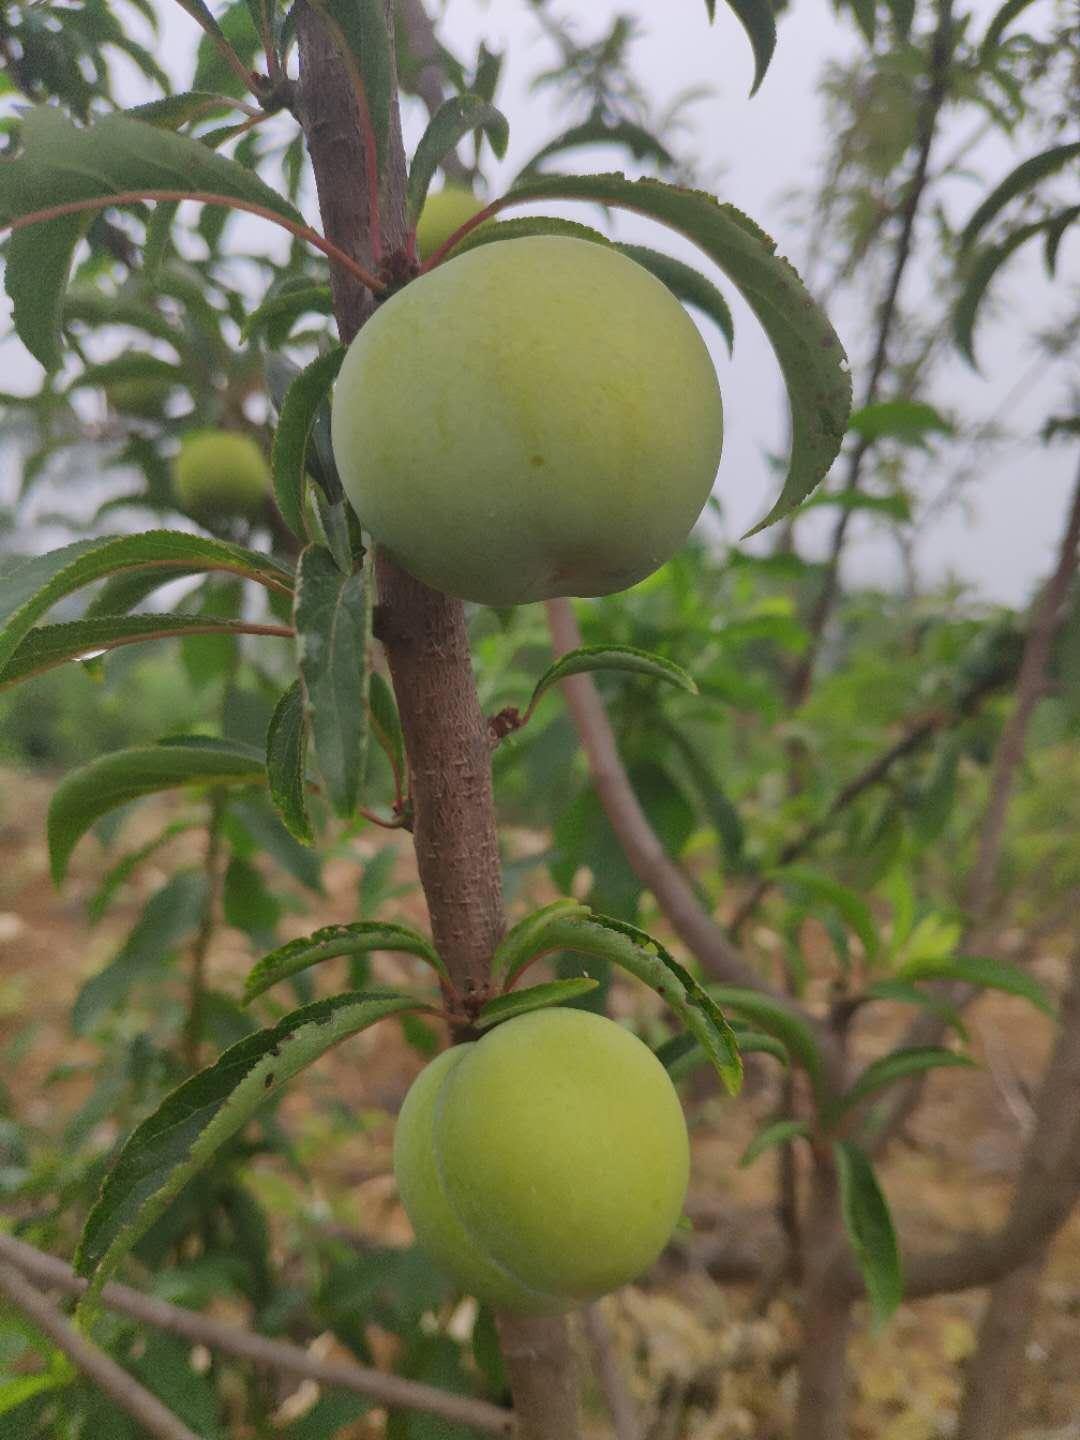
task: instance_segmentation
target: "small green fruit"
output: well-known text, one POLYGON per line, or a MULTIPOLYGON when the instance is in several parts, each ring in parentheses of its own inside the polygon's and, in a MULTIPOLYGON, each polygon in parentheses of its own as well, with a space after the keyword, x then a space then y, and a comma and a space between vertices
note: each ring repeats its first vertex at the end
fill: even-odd
POLYGON ((146 419, 158 419, 163 415, 166 403, 175 388, 172 382, 166 379, 149 376, 115 380, 107 385, 105 393, 110 406, 116 411, 146 419))
POLYGON ((270 489, 270 473, 263 451, 251 437, 215 429, 207 429, 185 435, 174 463, 174 488, 181 507, 196 517, 221 518, 232 515, 252 515, 260 509, 270 489))
POLYGON ((446 1050, 421 1073, 408 1093, 397 1123, 393 1161, 400 1194, 420 1245, 469 1292, 497 1307, 524 1313, 554 1314, 582 1305, 634 1279, 658 1257, 679 1218, 688 1180, 689 1146, 681 1105, 665 1069, 642 1042, 608 1019, 586 1011, 553 1009, 532 1012, 503 1023, 477 1042, 446 1050))
POLYGON ((416 238, 418 255, 422 260, 430 258, 458 229, 484 208, 484 203, 476 197, 472 191, 462 185, 447 185, 443 190, 428 193, 417 225, 416 238))
POLYGON ((342 483, 364 526, 402 566, 430 586, 467 600, 502 606, 566 595, 600 595, 623 589, 652 573, 682 545, 707 501, 719 463, 723 430, 721 395, 710 355, 692 321, 664 285, 639 265, 607 246, 560 235, 505 240, 465 252, 422 276, 383 304, 351 344, 335 387, 332 439, 342 483))

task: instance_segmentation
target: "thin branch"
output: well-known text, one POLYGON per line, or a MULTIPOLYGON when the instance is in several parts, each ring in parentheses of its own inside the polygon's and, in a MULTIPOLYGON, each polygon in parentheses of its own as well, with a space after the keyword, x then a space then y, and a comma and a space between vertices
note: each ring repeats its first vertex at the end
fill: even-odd
POLYGON ((374 293, 379 293, 385 288, 379 280, 344 251, 310 227, 257 203, 206 192, 169 189, 147 189, 122 192, 57 204, 8 221, 0 222, 0 231, 6 229, 14 231, 72 214, 149 201, 180 202, 188 200, 203 204, 221 206, 248 212, 275 223, 319 250, 374 293))
POLYGON ((156 1440, 200 1440, 196 1434, 108 1355, 78 1332, 67 1320, 14 1266, 0 1263, 0 1293, 65 1355, 78 1370, 95 1384, 101 1392, 156 1440))
POLYGON ((627 1388, 626 1379, 609 1325, 600 1305, 595 1303, 585 1307, 582 1313, 583 1326, 592 1357, 593 1366, 612 1420, 613 1440, 643 1440, 636 1408, 627 1388))
POLYGON ((244 64, 218 25, 204 8, 177 0, 179 5, 202 29, 227 64, 245 88, 255 93, 252 85, 253 73, 244 64))
MULTIPOLYGON (((876 342, 860 406, 874 404, 886 369, 901 285, 912 254, 915 225, 929 177, 929 161, 941 110, 947 95, 953 52, 953 0, 940 0, 937 27, 931 43, 928 87, 917 117, 918 150, 904 202, 899 212, 900 224, 890 273, 878 314, 876 342)), ((808 625, 809 643, 792 675, 788 696, 791 709, 799 708, 809 693, 824 631, 838 593, 840 560, 853 510, 843 506, 835 524, 821 589, 808 625)), ((853 494, 861 483, 863 463, 874 441, 861 437, 850 452, 842 493, 853 494)))
MULTIPOLYGON (((494 1435, 515 1435, 513 1415, 500 1407, 346 1361, 321 1361, 299 1347, 268 1339, 236 1326, 143 1294, 124 1285, 112 1282, 105 1285, 101 1298, 103 1305, 140 1323, 246 1361, 264 1369, 287 1374, 368 1397, 386 1408, 426 1413, 494 1435)), ((65 1262, 45 1254, 11 1236, 0 1234, 0 1257, 34 1280, 79 1296, 88 1286, 65 1262)))
MULTIPOLYGON (((827 1063, 833 1050, 828 1035, 796 1001, 771 987, 747 962, 729 938, 702 906, 681 868, 667 855, 638 800, 619 755, 616 740, 597 689, 589 674, 578 674, 560 682, 587 760, 591 782, 627 859, 640 881, 650 890, 669 923, 707 972, 724 982, 767 993, 791 1013, 817 1029, 827 1063)), ((547 601, 547 614, 555 657, 580 647, 582 641, 573 608, 566 599, 547 601)))

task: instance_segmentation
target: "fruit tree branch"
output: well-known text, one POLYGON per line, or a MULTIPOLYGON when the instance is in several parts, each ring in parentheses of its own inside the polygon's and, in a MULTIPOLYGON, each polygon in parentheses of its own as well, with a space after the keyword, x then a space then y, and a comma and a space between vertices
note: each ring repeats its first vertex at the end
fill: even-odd
POLYGON ((58 1348, 80 1372, 88 1378, 121 1410, 133 1419, 140 1428, 156 1440, 200 1440, 197 1436, 171 1411, 103 1351, 79 1333, 57 1309, 25 1277, 16 1267, 0 1262, 0 1294, 58 1348))
MULTIPOLYGON (((221 1352, 263 1368, 365 1396, 384 1407, 425 1413, 490 1434, 507 1436, 515 1434, 513 1415, 500 1407, 346 1361, 322 1361, 297 1346, 265 1338, 242 1328, 146 1295, 123 1284, 112 1282, 105 1285, 101 1298, 106 1307, 150 1327, 221 1352)), ((88 1282, 76 1276, 69 1265, 8 1235, 0 1234, 0 1259, 37 1282, 73 1295, 82 1295, 88 1282)))
MULTIPOLYGON (((377 633, 385 648, 401 719, 411 778, 414 846, 436 946, 462 996, 484 996, 488 981, 491 955, 504 929, 501 876, 486 722, 477 698, 462 603, 426 588, 379 551, 375 557, 378 588, 377 633)), ((297 8, 300 52, 300 115, 313 165, 326 237, 359 260, 370 260, 371 214, 356 96, 347 73, 317 17, 303 0, 297 8)), ((516 1416, 526 1440, 576 1440, 580 1433, 576 1381, 564 1319, 522 1320, 503 1316, 499 1323, 516 1416)), ((405 159, 396 102, 380 185, 382 237, 387 254, 404 247, 405 235, 405 159)), ((349 272, 337 267, 331 276, 334 311, 342 341, 349 343, 369 313, 372 298, 349 272)), ((393 32, 393 5, 387 0, 386 19, 393 32)))

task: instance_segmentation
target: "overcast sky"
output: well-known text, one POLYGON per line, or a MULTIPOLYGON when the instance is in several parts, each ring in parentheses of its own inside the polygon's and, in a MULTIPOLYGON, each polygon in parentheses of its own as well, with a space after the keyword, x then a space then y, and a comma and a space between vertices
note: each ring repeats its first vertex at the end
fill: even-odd
MULTIPOLYGON (((758 96, 748 99, 753 62, 742 29, 722 3, 714 27, 706 26, 702 0, 669 0, 662 6, 638 0, 595 0, 588 6, 556 3, 556 9, 584 14, 583 33, 592 36, 617 12, 640 14, 645 32, 634 53, 636 71, 660 109, 688 86, 709 85, 714 93, 694 107, 687 147, 721 197, 748 212, 777 238, 780 250, 801 265, 810 238, 792 216, 789 192, 812 183, 825 156, 826 136, 817 84, 825 60, 851 53, 858 44, 849 24, 838 24, 825 0, 798 0, 782 23, 776 56, 758 96)), ((980 332, 981 377, 950 361, 936 404, 961 411, 970 422, 998 416, 1019 437, 968 490, 969 505, 944 516, 921 545, 919 565, 925 583, 955 575, 970 580, 987 599, 1021 604, 1050 566, 1076 459, 1067 446, 1043 449, 1033 438, 1047 412, 1062 408, 1062 386, 1035 378, 1021 404, 1002 414, 1003 402, 1033 358, 1026 336, 1061 310, 1061 300, 1043 282, 1036 262, 1021 255, 998 288, 1002 314, 980 332)), ((732 536, 747 528, 770 506, 777 485, 762 456, 782 446, 785 426, 782 389, 772 355, 751 316, 726 286, 736 312, 737 339, 733 363, 715 334, 707 333, 726 397, 727 436, 717 486, 732 536)), ((511 122, 511 148, 504 166, 492 173, 494 191, 543 142, 573 119, 553 92, 530 93, 528 81, 551 55, 522 0, 449 0, 440 8, 440 31, 453 51, 471 59, 480 40, 509 55, 498 100, 511 122)), ((887 583, 899 575, 895 549, 870 522, 859 521, 847 564, 850 578, 887 583)), ((182 85, 191 70, 183 62, 193 51, 195 28, 178 7, 161 1, 166 33, 161 52, 182 85)), ((35 364, 14 339, 0 344, 0 388, 31 389, 35 364)), ((692 259, 697 252, 636 217, 621 217, 614 232, 621 238, 645 238, 692 259)), ((853 358, 858 394, 863 317, 840 306, 832 316, 853 358)), ((1078 280, 1080 244, 1074 235, 1063 248, 1058 275, 1078 280)), ((998 179, 1017 159, 1002 145, 986 153, 987 173, 998 179)), ((953 196, 956 218, 965 218, 981 195, 975 182, 953 196)), ((577 151, 577 169, 610 167, 612 155, 577 151)), ((950 150, 971 128, 970 117, 946 137, 943 150, 950 150)), ((407 138, 415 143, 423 119, 418 111, 407 114, 407 138)), ((1000 0, 979 0, 971 7, 990 18, 1000 0)), ((823 535, 828 514, 820 511, 807 535, 823 535)), ((566 212, 596 225, 598 212, 578 208, 566 212)), ((914 270, 908 293, 917 296, 927 283, 914 270)), ((950 470, 960 458, 959 445, 942 457, 950 470)))

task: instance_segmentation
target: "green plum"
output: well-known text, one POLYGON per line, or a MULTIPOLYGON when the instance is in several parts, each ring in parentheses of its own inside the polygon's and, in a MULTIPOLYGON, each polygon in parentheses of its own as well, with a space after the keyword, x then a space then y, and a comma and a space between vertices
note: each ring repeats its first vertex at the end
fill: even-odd
POLYGON ((439 191, 428 193, 417 226, 416 236, 417 252, 422 260, 433 256, 458 229, 484 208, 484 203, 467 187, 451 183, 439 191))
POLYGON ((623 589, 652 573, 683 544, 708 499, 720 457, 724 424, 720 390, 709 352, 692 321, 664 285, 636 263, 608 246, 562 235, 505 240, 467 251, 420 277, 383 304, 352 342, 335 386, 332 439, 341 481, 364 526, 404 568, 435 589, 479 603, 503 606, 567 595, 600 595, 623 589))
POLYGON ((410 1088, 398 1120, 394 1148, 394 1167, 401 1197, 421 1246, 470 1293, 499 1308, 521 1313, 554 1314, 582 1305, 636 1278, 659 1256, 679 1217, 688 1182, 690 1145, 677 1093, 662 1065, 641 1041, 607 1018, 581 1010, 551 1009, 531 1012, 503 1023, 474 1043, 455 1046, 432 1061, 410 1088))
POLYGON ((106 385, 106 397, 111 407, 117 411, 145 419, 160 419, 164 413, 167 402, 175 387, 172 381, 156 376, 143 376, 115 380, 106 385))
POLYGON ((174 489, 181 507, 196 517, 219 518, 234 515, 252 515, 260 509, 269 493, 271 482, 268 464, 261 448, 252 437, 217 429, 205 429, 186 434, 174 463, 174 489))

